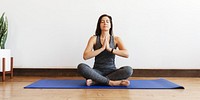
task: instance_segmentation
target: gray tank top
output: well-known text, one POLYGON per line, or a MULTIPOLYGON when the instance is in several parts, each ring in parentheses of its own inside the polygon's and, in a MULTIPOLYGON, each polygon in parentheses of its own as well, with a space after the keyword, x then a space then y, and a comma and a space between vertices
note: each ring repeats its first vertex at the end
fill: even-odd
MULTIPOLYGON (((97 69, 101 71, 115 70, 116 69, 115 64, 115 55, 112 53, 106 50, 105 50, 99 54, 95 57, 94 68, 95 69, 97 69)), ((102 45, 100 41, 100 36, 97 36, 96 43, 96 45, 94 45, 94 50, 100 49, 102 46, 102 45)), ((116 47, 114 41, 114 37, 112 36, 110 36, 110 40, 109 43, 111 48, 115 49, 116 47)))

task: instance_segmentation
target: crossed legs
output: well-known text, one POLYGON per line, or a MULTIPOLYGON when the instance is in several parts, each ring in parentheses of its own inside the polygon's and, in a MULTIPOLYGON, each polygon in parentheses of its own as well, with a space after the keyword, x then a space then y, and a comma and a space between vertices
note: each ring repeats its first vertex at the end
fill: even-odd
POLYGON ((105 76, 104 77, 103 73, 95 69, 93 69, 89 66, 86 64, 82 63, 78 65, 78 71, 85 79, 86 77, 86 85, 88 86, 96 84, 108 85, 113 86, 127 86, 131 83, 126 79, 131 76, 133 72, 132 68, 128 66, 121 67, 121 68, 114 71, 105 76))

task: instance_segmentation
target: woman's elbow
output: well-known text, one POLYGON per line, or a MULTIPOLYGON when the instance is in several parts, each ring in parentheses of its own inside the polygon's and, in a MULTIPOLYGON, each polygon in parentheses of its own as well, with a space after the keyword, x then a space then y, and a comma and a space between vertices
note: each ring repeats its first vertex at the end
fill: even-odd
POLYGON ((129 58, 129 54, 127 50, 124 55, 125 58, 129 58))
POLYGON ((86 53, 83 54, 83 59, 85 60, 89 59, 86 53))
POLYGON ((86 60, 87 60, 86 57, 83 56, 83 59, 86 60))
POLYGON ((125 56, 125 58, 129 58, 129 54, 127 54, 129 53, 125 54, 124 58, 125 56))
POLYGON ((83 59, 85 60, 89 59, 84 55, 83 54, 83 59))

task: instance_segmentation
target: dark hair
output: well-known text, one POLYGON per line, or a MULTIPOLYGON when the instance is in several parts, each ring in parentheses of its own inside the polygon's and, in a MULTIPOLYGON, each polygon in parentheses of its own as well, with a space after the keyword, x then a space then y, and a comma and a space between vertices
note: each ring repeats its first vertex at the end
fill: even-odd
POLYGON ((100 36, 101 34, 101 30, 100 26, 101 20, 103 17, 108 17, 110 19, 111 27, 109 31, 109 33, 111 36, 113 32, 113 28, 112 17, 106 14, 104 14, 100 16, 98 20, 95 34, 96 36, 100 36))

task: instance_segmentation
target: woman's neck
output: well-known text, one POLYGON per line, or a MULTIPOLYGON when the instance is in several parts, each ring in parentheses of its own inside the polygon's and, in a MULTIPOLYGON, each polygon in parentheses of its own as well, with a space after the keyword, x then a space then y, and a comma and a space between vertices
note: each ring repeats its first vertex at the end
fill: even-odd
POLYGON ((101 34, 101 38, 104 38, 110 36, 109 31, 102 31, 101 34))

